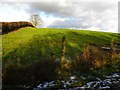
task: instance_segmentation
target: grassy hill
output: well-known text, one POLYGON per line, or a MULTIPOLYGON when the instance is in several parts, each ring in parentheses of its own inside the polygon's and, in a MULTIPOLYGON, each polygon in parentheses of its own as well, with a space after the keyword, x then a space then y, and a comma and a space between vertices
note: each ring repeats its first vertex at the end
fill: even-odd
POLYGON ((2 63, 3 69, 2 67, 3 84, 3 88, 10 88, 6 90, 11 90, 10 87, 13 89, 14 88, 21 85, 29 85, 33 87, 33 88, 40 83, 48 81, 59 80, 63 80, 67 78, 72 75, 77 75, 80 81, 81 84, 88 80, 84 80, 80 78, 80 75, 85 75, 84 73, 89 73, 87 77, 87 78, 91 72, 92 77, 93 76, 104 76, 105 74, 109 74, 115 72, 119 72, 120 70, 120 54, 117 54, 113 52, 109 52, 107 53, 102 51, 101 48, 103 46, 110 46, 113 38, 114 40, 113 44, 120 46, 120 35, 116 33, 99 32, 86 30, 78 30, 66 29, 44 28, 37 28, 25 27, 27 28, 22 28, 16 31, 12 32, 8 34, 1 35, 2 39, 2 56, 3 58, 2 63), (63 62, 60 61, 61 53, 62 41, 62 37, 66 37, 65 52, 65 61, 63 62), (97 72, 96 70, 95 72, 96 68, 97 66, 97 72))
POLYGON ((8 34, 2 35, 2 39, 3 59, 3 65, 8 60, 12 60, 17 61, 15 60, 19 58, 21 63, 24 64, 31 64, 27 62, 33 62, 37 60, 39 60, 39 58, 49 58, 53 53, 57 59, 58 58, 60 57, 61 49, 61 41, 62 37, 66 37, 67 38, 66 43, 66 57, 72 57, 78 52, 82 52, 84 46, 88 44, 100 46, 104 46, 110 44, 113 38, 116 44, 120 45, 120 35, 119 35, 115 33, 100 32, 83 30, 78 30, 62 29, 44 28, 32 28, 28 27, 30 28, 24 28, 17 30, 19 31, 12 32, 8 34))

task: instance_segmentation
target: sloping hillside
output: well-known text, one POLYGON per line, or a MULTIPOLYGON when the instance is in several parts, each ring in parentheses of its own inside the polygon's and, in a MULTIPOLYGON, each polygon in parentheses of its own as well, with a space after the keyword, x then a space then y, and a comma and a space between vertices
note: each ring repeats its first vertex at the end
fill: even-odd
POLYGON ((68 80, 71 76, 75 75, 78 79, 77 83, 71 84, 70 87, 82 86, 84 83, 90 80, 95 80, 95 78, 99 76, 102 78, 106 75, 114 73, 120 71, 120 54, 114 53, 113 49, 110 50, 110 52, 102 50, 101 51, 101 47, 106 46, 111 46, 112 49, 116 44, 119 48, 120 44, 120 35, 113 33, 97 32, 93 31, 81 30, 59 29, 47 28, 32 28, 28 27, 30 28, 22 28, 16 31, 12 32, 8 34, 1 35, 2 39, 2 72, 3 88, 7 90, 12 90, 10 89, 16 88, 13 90, 18 90, 18 88, 23 88, 19 90, 23 90, 26 85, 30 86, 31 90, 36 86, 41 83, 48 81, 56 81, 57 85, 55 88, 57 87, 58 89, 62 87, 61 82, 68 80), (65 44, 63 46, 62 40, 63 36, 65 40, 65 44), (82 78, 86 76, 85 80, 82 78), (60 48, 63 47, 63 49, 60 48))
POLYGON ((3 35, 2 36, 3 54, 3 64, 8 60, 17 60, 17 58, 19 58, 23 64, 30 62, 32 62, 36 60, 39 60, 39 58, 48 58, 52 55, 55 55, 56 59, 60 57, 61 49, 61 41, 62 37, 66 37, 66 57, 72 57, 78 52, 82 52, 82 50, 84 46, 89 44, 94 45, 101 47, 103 46, 110 45, 113 38, 115 44, 120 45, 120 35, 119 35, 115 33, 97 32, 93 31, 81 30, 60 29, 44 28, 23 28, 19 30, 18 31, 3 35))

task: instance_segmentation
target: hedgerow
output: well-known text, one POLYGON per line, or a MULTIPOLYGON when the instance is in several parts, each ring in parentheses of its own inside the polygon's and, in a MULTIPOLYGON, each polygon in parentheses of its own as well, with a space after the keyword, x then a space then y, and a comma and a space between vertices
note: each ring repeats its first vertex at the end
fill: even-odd
POLYGON ((2 34, 4 34, 14 31, 18 30, 19 28, 28 27, 35 27, 29 22, 2 22, 2 34))

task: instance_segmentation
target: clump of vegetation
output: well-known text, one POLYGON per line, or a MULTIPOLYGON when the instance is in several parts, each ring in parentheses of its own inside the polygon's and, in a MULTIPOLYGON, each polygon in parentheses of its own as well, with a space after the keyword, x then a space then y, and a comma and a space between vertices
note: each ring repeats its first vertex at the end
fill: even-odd
POLYGON ((2 25, 2 34, 5 34, 16 30, 20 28, 27 27, 35 27, 29 22, 3 22, 1 23, 2 25))
POLYGON ((56 80, 57 76, 57 72, 56 69, 58 66, 59 65, 58 62, 52 61, 54 60, 48 60, 44 59, 42 60, 38 61, 40 62, 35 62, 31 65, 26 67, 22 66, 18 63, 14 63, 10 61, 7 63, 3 70, 3 88, 5 84, 6 85, 9 85, 7 86, 14 85, 12 86, 17 85, 35 85, 39 83, 41 83, 45 81, 47 81, 56 80))

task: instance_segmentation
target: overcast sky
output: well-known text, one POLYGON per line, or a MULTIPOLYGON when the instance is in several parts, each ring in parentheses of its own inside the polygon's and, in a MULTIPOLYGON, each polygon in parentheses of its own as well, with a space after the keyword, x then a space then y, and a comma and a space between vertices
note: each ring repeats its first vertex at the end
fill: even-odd
MULTIPOLYGON (((100 31, 113 32, 118 32, 118 4, 117 0, 116 2, 101 2, 98 0, 100 2, 94 1, 90 2, 86 2, 85 0, 78 1, 62 0, 56 1, 58 0, 48 0, 36 2, 7 2, 11 0, 8 0, 6 1, 5 3, 5 0, 2 2, 1 0, 0 5, 0 21, 29 21, 30 16, 33 14, 39 14, 43 20, 44 24, 41 26, 47 28, 64 28, 79 29, 96 30, 100 31)), ((13 1, 15 0, 12 0, 13 1)))

